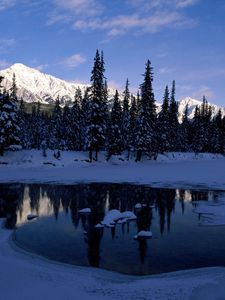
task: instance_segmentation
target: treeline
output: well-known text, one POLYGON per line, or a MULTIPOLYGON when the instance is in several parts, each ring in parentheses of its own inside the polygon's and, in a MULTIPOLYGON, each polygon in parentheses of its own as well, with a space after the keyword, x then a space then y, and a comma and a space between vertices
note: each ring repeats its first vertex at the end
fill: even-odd
POLYGON ((46 149, 53 149, 59 158, 60 150, 88 151, 90 161, 97 160, 99 151, 103 150, 107 151, 106 160, 110 159, 111 155, 117 155, 126 152, 129 160, 131 153, 135 155, 136 161, 140 161, 143 154, 152 159, 156 159, 158 154, 172 151, 193 152, 197 153, 201 152, 224 153, 225 145, 225 120, 220 110, 216 116, 212 118, 212 109, 204 96, 201 106, 196 106, 194 117, 191 121, 188 117, 188 106, 186 107, 181 124, 178 120, 178 104, 175 99, 175 81, 173 81, 171 91, 166 85, 161 111, 157 113, 153 87, 153 71, 149 59, 146 63, 143 81, 136 96, 132 95, 129 90, 129 83, 127 79, 122 101, 117 90, 115 94, 111 110, 108 105, 108 90, 105 75, 105 66, 103 54, 97 50, 91 75, 91 84, 83 95, 79 87, 75 95, 73 105, 62 108, 58 98, 51 116, 41 111, 39 107, 34 107, 31 114, 26 113, 23 101, 18 104, 16 93, 16 80, 14 75, 11 91, 0 91, 0 154, 3 155, 5 149, 41 149, 46 156, 46 149))

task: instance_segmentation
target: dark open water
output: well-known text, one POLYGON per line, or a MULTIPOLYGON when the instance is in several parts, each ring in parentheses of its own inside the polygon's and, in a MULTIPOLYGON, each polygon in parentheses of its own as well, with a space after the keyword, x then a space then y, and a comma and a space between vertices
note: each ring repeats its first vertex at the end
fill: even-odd
POLYGON ((225 192, 215 191, 207 191, 164 189, 158 189, 145 186, 118 184, 82 184, 70 186, 26 184, 0 184, 0 217, 7 217, 5 227, 15 228, 15 241, 21 246, 33 252, 54 260, 77 265, 98 267, 129 274, 153 274, 184 269, 214 266, 225 266, 225 226, 206 227, 199 225, 199 215, 192 212, 197 202, 201 200, 214 201, 224 196, 225 192), (96 228, 95 225, 101 222, 107 211, 117 209, 121 211, 132 211, 137 215, 137 220, 122 224, 118 224, 113 228, 96 228), (133 236, 142 230, 149 230, 154 234, 151 239, 134 240, 133 236), (78 210, 89 206, 92 210, 91 215, 81 215, 78 210), (28 221, 26 216, 31 213, 39 215, 38 219, 28 221), (135 209, 136 202, 144 205, 140 210, 135 209))

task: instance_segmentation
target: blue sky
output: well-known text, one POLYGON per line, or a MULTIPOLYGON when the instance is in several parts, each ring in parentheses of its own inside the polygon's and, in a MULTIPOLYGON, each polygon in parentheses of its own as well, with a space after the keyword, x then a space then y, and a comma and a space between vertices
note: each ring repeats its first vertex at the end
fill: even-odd
POLYGON ((102 49, 105 55, 106 69, 106 75, 111 86, 123 89, 127 76, 130 81, 132 91, 136 91, 141 82, 146 60, 150 58, 154 71, 154 89, 157 100, 161 101, 166 83, 170 85, 175 78, 177 86, 177 99, 187 96, 191 96, 200 99, 205 95, 210 102, 225 105, 225 0, 220 0, 60 0, 0 0, 0 70, 14 63, 20 62, 66 80, 73 80, 88 83, 96 49, 102 49))

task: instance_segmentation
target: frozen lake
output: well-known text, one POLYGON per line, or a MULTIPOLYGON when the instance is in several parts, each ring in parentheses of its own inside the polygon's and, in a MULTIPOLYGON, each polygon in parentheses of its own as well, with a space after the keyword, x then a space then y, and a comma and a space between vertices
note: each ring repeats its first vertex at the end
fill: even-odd
POLYGON ((204 200, 209 206, 223 208, 219 200, 225 198, 225 192, 215 191, 168 189, 159 189, 146 186, 121 184, 82 184, 76 185, 0 184, 0 217, 7 217, 6 227, 15 229, 14 237, 17 244, 26 249, 48 258, 63 262, 77 265, 98 267, 128 274, 142 275, 159 273, 194 268, 216 266, 225 266, 225 242, 224 238, 225 226, 207 226, 207 217, 199 212, 199 206, 204 200), (117 213, 131 211, 137 216, 135 220, 118 219, 110 227, 97 225, 113 210, 117 210, 117 213), (148 239, 143 238, 133 239, 140 231, 152 231, 152 237, 148 239), (35 216, 39 217, 29 221, 26 216, 35 216), (85 213, 78 212, 86 207, 85 213))

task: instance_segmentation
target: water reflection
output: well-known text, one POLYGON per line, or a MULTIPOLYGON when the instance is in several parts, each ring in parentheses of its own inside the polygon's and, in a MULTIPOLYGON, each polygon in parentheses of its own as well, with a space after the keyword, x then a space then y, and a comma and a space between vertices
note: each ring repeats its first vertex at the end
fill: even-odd
MULTIPOLYGON (((152 228, 153 221, 157 220, 157 224, 154 225, 159 232, 159 238, 169 234, 171 230, 171 225, 175 219, 176 209, 179 213, 178 219, 185 214, 186 207, 194 202, 201 200, 210 201, 221 196, 222 192, 214 191, 199 191, 164 189, 154 189, 147 186, 122 185, 114 184, 96 184, 65 186, 54 185, 20 184, 0 184, 0 217, 6 218, 5 227, 10 228, 28 226, 36 226, 35 223, 28 224, 27 217, 28 214, 37 214, 39 219, 36 224, 46 217, 52 216, 57 224, 59 217, 62 212, 73 226, 74 233, 82 231, 82 238, 86 246, 88 264, 95 267, 99 267, 104 259, 102 252, 104 248, 101 244, 105 236, 104 246, 110 242, 109 235, 112 242, 117 243, 118 235, 123 237, 126 244, 128 235, 130 237, 140 231, 157 231, 152 228), (106 212, 113 209, 121 211, 132 211, 137 215, 137 220, 132 224, 128 223, 119 225, 113 228, 107 229, 96 227, 104 218, 106 212), (86 207, 91 207, 91 214, 87 215, 80 214, 79 210, 86 207), (139 209, 134 208, 137 203, 141 204, 139 209), (121 232, 119 232, 121 226, 121 232)), ((149 249, 149 242, 145 239, 140 239, 137 241, 132 241, 133 248, 137 247, 139 254, 139 263, 147 268, 146 258, 154 249, 149 249)), ((142 273, 146 274, 148 271, 144 270, 142 273)), ((48 229, 45 225, 46 233, 48 229)))

